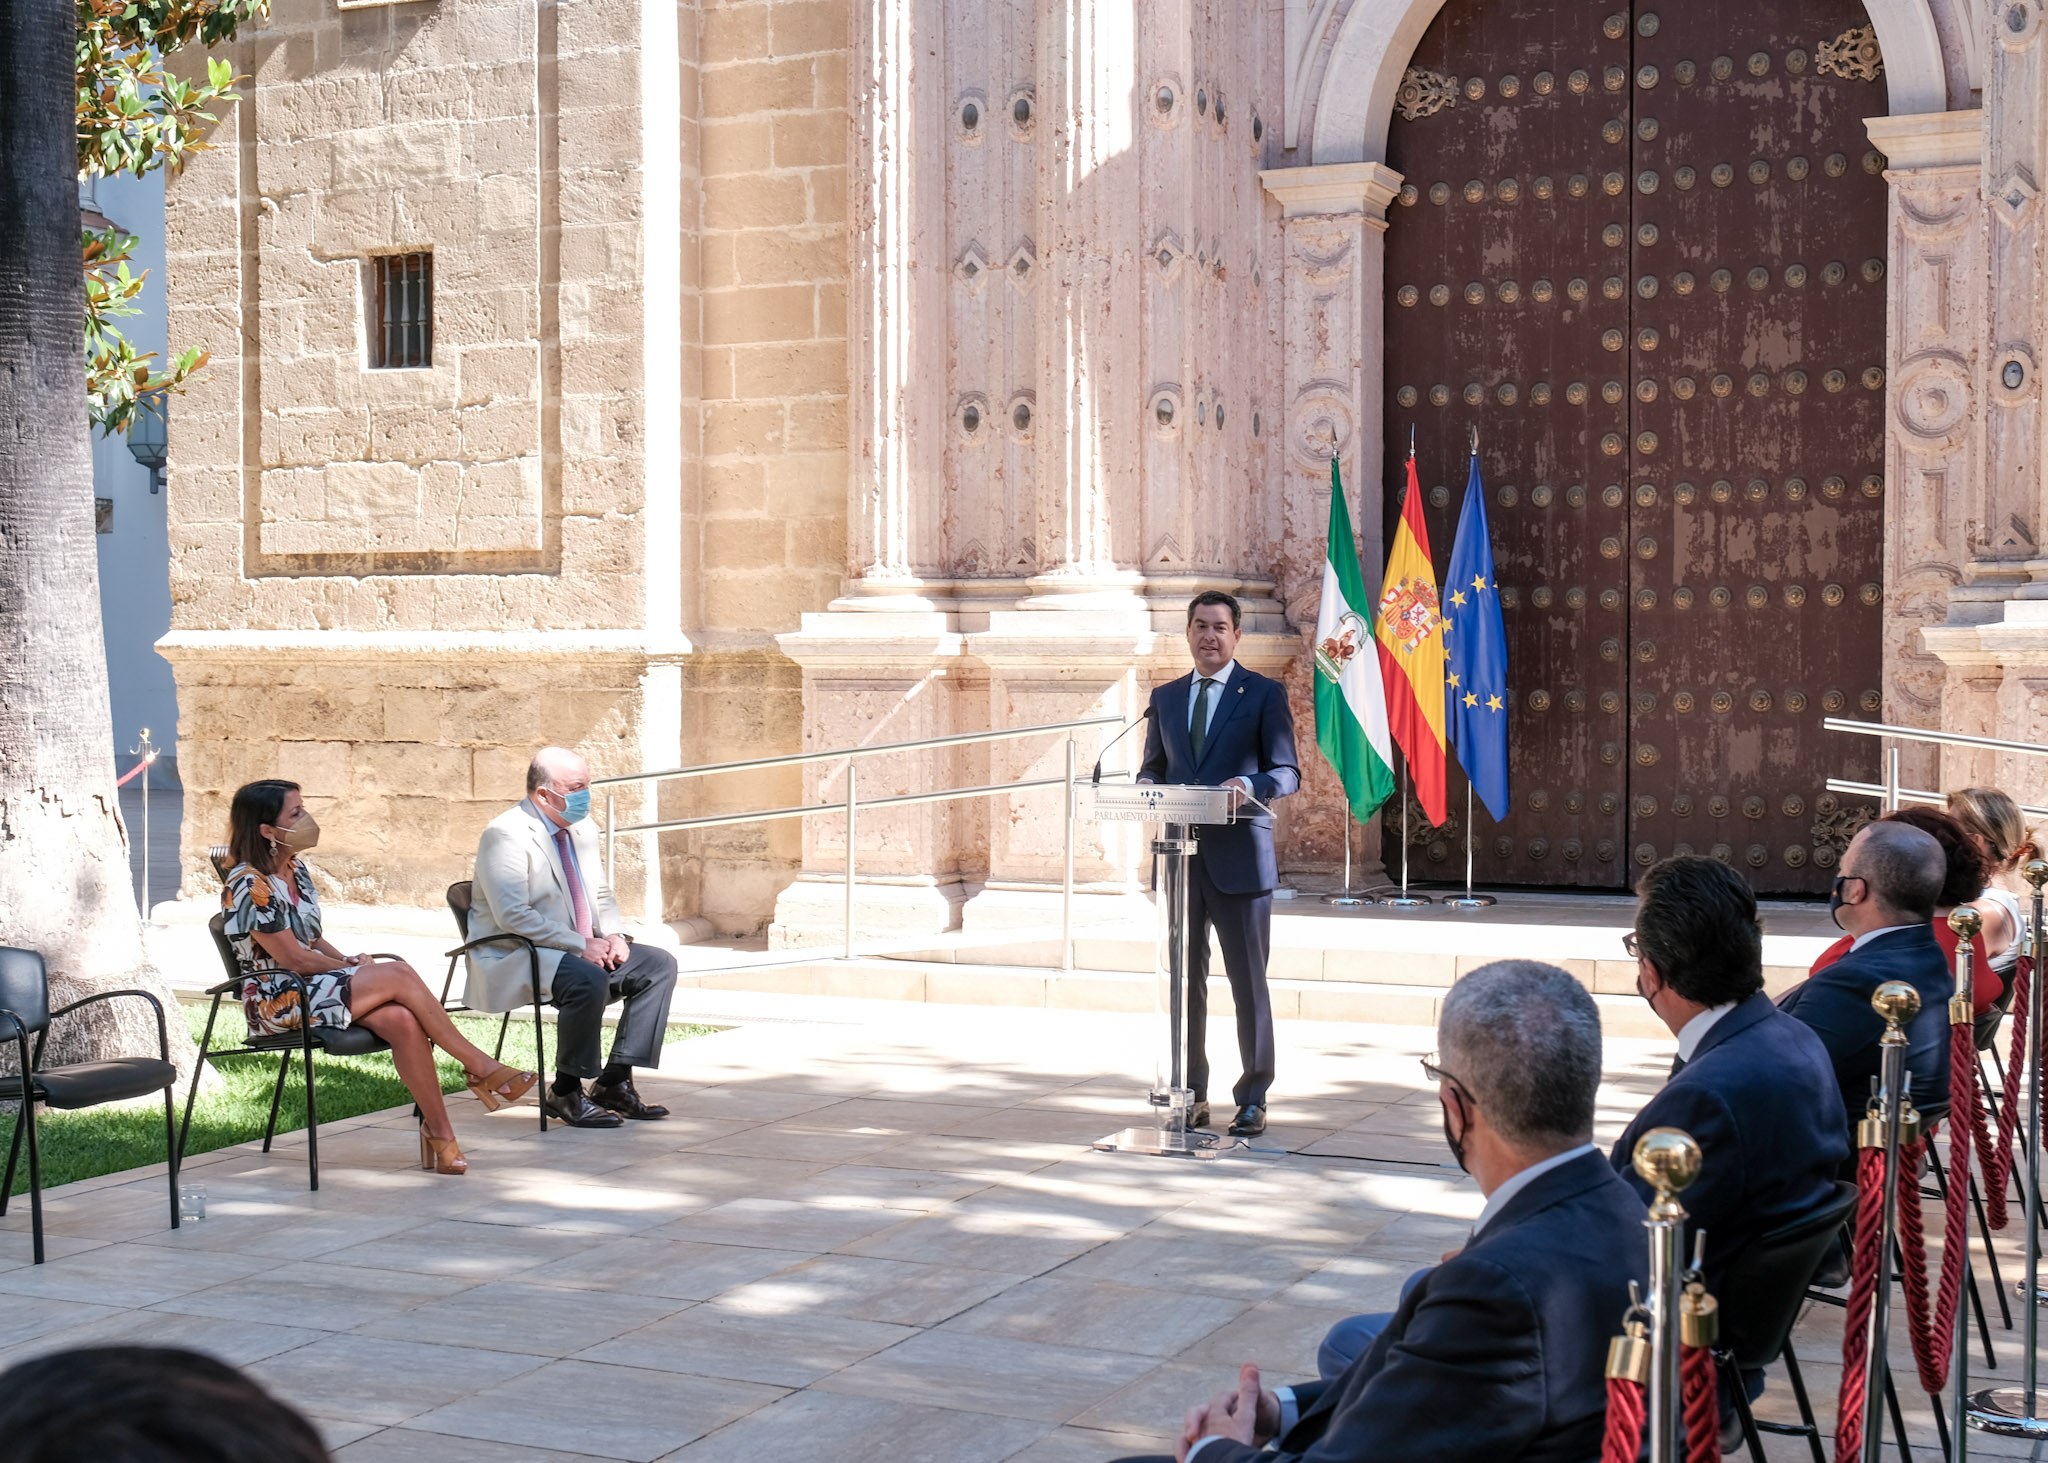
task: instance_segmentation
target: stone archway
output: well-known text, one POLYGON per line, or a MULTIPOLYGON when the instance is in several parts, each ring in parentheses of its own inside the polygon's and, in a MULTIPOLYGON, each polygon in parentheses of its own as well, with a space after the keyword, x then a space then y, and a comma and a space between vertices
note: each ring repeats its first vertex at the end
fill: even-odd
MULTIPOLYGON (((1383 161, 1388 129, 1401 77, 1418 42, 1443 5, 1444 0, 1396 0, 1353 6, 1327 50, 1314 109, 1311 154, 1316 165, 1383 161)), ((1892 117, 1943 112, 1947 106, 1947 89, 1940 38, 1928 0, 1868 0, 1866 7, 1884 55, 1892 117)))
MULTIPOLYGON (((1329 455, 1339 457, 1367 561, 1378 556, 1383 460, 1383 269, 1387 208, 1405 180, 1385 163, 1385 142, 1401 75, 1444 0, 1359 1, 1336 20, 1337 5, 1313 8, 1320 41, 1295 61, 1305 105, 1295 125, 1310 165, 1266 171, 1263 181, 1282 209, 1284 309, 1285 495, 1289 523, 1319 534, 1327 509, 1329 455)), ((1869 0, 1866 8, 1884 53, 1890 115, 1869 119, 1870 139, 1889 161, 1888 273, 1894 290, 1887 337, 1886 479, 1898 489, 1886 506, 1884 716, 1920 725, 1940 721, 1925 685, 1939 680, 1919 642, 1919 630, 1946 612, 1946 594, 1909 599, 1937 570, 1955 579, 1989 479, 1968 445, 1982 429, 1987 392, 1973 389, 1960 421, 1937 440, 1916 429, 1900 396, 1916 362, 1930 349, 1955 357, 1974 380, 1982 321, 1981 260, 1971 242, 1971 220, 1981 220, 1981 112, 1946 112, 1950 69, 1934 14, 1942 0, 1869 0)), ((1283 593, 1291 616, 1313 615, 1314 584, 1283 573, 1283 593)), ((2009 61, 1986 39, 1986 73, 2009 61)), ((1947 29, 1982 24, 1973 14, 1948 20, 1947 29)), ((1369 829, 1366 846, 1377 852, 1377 829, 1369 829)))

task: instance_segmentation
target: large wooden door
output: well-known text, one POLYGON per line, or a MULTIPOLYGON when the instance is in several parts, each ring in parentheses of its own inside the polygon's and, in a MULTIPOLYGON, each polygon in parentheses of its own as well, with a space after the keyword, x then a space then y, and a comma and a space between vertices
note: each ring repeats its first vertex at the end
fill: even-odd
MULTIPOLYGON (((1412 430, 1439 571, 1447 562, 1466 476, 1468 432, 1477 429, 1509 649, 1512 812, 1500 825, 1476 809, 1477 877, 1508 884, 1624 887, 1660 856, 1692 850, 1730 861, 1766 893, 1825 889, 1845 820, 1826 778, 1875 775, 1874 743, 1820 731, 1823 716, 1879 711, 1885 310, 1883 160, 1870 147, 1860 119, 1885 111, 1884 83, 1866 18, 1855 0, 1761 0, 1713 7, 1644 0, 1605 13, 1567 0, 1450 0, 1417 48, 1389 137, 1389 162, 1406 180, 1387 235, 1387 509, 1396 514, 1412 430)), ((1435 831, 1410 816, 1411 853, 1421 878, 1463 874, 1464 784, 1453 774, 1452 824, 1435 831)))

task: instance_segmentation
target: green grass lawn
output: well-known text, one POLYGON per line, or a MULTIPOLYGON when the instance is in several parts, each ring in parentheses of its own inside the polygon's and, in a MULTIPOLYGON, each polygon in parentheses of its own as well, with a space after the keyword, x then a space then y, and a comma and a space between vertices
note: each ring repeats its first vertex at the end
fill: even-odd
MULTIPOLYGON (((44 1188, 163 1161, 165 1154, 161 1105, 39 1113, 37 1125, 44 1188)), ((279 1062, 273 1053, 222 1058, 214 1067, 224 1080, 210 1091, 203 1087, 193 1110, 186 1153, 195 1154, 262 1138, 279 1062)), ((411 1103, 410 1094, 395 1073, 388 1054, 358 1057, 323 1057, 314 1058, 319 1113, 323 1123, 411 1103)), ((512 1022, 502 1056, 505 1064, 531 1070, 535 1049, 531 1013, 512 1022)), ((283 1094, 278 1127, 280 1133, 304 1129, 307 1108, 297 1060, 283 1094)), ((224 1001, 213 1033, 214 1048, 239 1046, 246 1030, 240 1006, 224 1001)), ((488 1052, 497 1041, 500 1017, 458 1014, 454 1019, 467 1037, 488 1052)), ((464 1075, 457 1062, 437 1052, 444 1092, 464 1091, 464 1075)), ((666 1036, 672 1043, 719 1029, 698 1025, 671 1025, 666 1036)), ((206 1006, 184 1007, 196 1043, 206 1025, 206 1006)), ((28 1166, 23 1152, 12 1193, 26 1193, 28 1166)), ((12 1138, 13 1114, 0 1114, 0 1143, 12 1138)), ((186 1087, 182 1081, 176 1092, 178 1116, 182 1116, 186 1087)))

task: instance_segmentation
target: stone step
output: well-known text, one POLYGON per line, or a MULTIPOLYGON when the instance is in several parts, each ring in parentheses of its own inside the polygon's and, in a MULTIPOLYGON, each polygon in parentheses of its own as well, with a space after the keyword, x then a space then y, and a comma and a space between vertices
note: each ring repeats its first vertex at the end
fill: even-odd
MULTIPOLYGON (((1348 920, 1275 914, 1268 969, 1269 979, 1443 988, 1485 963, 1508 957, 1537 958, 1562 966, 1599 995, 1635 995, 1636 963, 1624 955, 1620 942, 1630 925, 1467 924, 1462 916, 1437 915, 1436 920, 1348 920)), ((945 944, 894 952, 882 958, 926 966, 953 964, 1055 968, 1061 964, 1059 940, 1040 931, 1026 931, 998 941, 960 937, 945 944)), ((1076 931, 1074 964, 1088 971, 1148 974, 1155 969, 1155 937, 1151 931, 1127 927, 1076 931)), ((1826 937, 1803 935, 1765 935, 1765 987, 1775 996, 1804 979, 1812 960, 1832 941, 1826 937)), ((1221 949, 1211 934, 1211 969, 1221 969, 1221 949)))
MULTIPOLYGON (((972 963, 956 959, 923 962, 899 957, 851 961, 824 961, 684 974, 678 985, 700 989, 951 1004, 1144 1013, 1156 1009, 1157 983, 1154 975, 1124 970, 1036 968, 1014 964, 972 963)), ((1275 1019, 1434 1026, 1450 980, 1406 984, 1400 980, 1300 979, 1276 975, 1268 979, 1275 1019)), ((1605 1033, 1615 1037, 1669 1038, 1669 1033, 1629 986, 1625 993, 1594 991, 1605 1033)), ((1209 979, 1211 1023, 1228 1022, 1234 1010, 1228 983, 1220 974, 1209 979)))

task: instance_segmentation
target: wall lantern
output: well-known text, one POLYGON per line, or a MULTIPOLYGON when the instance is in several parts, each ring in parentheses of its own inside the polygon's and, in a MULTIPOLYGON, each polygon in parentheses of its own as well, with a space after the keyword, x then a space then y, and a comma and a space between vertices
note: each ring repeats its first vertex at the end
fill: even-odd
POLYGON ((160 390, 138 397, 127 439, 128 448, 138 464, 150 472, 150 492, 154 495, 160 493, 163 483, 163 472, 167 464, 167 433, 168 393, 160 390))

